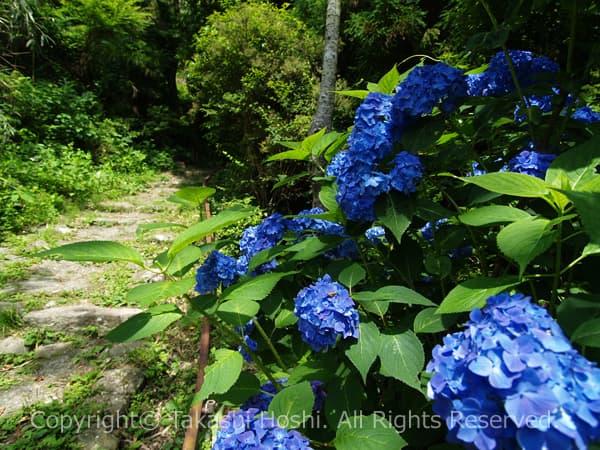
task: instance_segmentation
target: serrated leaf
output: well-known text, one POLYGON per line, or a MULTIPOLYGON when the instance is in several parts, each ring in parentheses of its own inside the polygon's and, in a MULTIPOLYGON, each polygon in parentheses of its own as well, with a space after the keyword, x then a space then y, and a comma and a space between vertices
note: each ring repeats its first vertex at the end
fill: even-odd
POLYGON ((254 375, 247 372, 241 372, 235 384, 224 394, 212 394, 210 399, 218 403, 225 403, 231 405, 240 405, 249 398, 259 393, 260 391, 260 380, 254 375))
POLYGON ((247 281, 241 282, 229 287, 223 292, 222 297, 223 301, 244 300, 261 300, 268 296, 280 280, 285 277, 297 273, 294 271, 290 272, 275 272, 263 274, 249 279, 247 281))
POLYGON ((352 288, 366 277, 366 271, 359 263, 354 263, 349 266, 343 269, 340 273, 338 277, 338 281, 348 288, 352 288))
POLYGON ((321 186, 319 193, 319 199, 325 208, 329 211, 333 211, 338 210, 339 206, 336 199, 337 188, 332 184, 328 184, 330 185, 325 185, 321 186))
POLYGON ((456 322, 459 316, 455 314, 437 314, 437 308, 426 308, 418 313, 415 318, 413 324, 413 329, 416 334, 423 333, 438 333, 446 330, 456 322))
POLYGON ((223 211, 203 221, 193 225, 176 237, 168 252, 169 257, 173 257, 177 253, 189 245, 227 226, 235 223, 253 214, 254 209, 235 207, 223 211))
POLYGON ((446 296, 437 310, 437 314, 445 314, 470 311, 474 309, 483 307, 490 296, 496 295, 514 286, 521 284, 519 278, 515 276, 505 276, 501 277, 480 277, 471 279, 461 283, 454 287, 446 296))
POLYGON ((274 396, 269 406, 268 411, 269 415, 275 418, 281 427, 288 429, 298 428, 311 416, 313 407, 315 400, 311 385, 307 380, 298 384, 284 388, 274 396))
POLYGON ((360 408, 364 397, 364 390, 361 383, 357 377, 353 376, 346 376, 343 378, 336 378, 327 384, 327 396, 325 402, 325 412, 327 421, 331 428, 337 428, 338 424, 343 417, 347 417, 360 408))
POLYGON ((581 190, 582 187, 600 177, 596 172, 596 167, 600 162, 600 135, 596 135, 589 140, 559 155, 552 163, 548 169, 545 176, 546 182, 558 188, 562 189, 581 190), (568 186, 563 186, 563 176, 568 180, 568 186))
POLYGON ((501 205, 491 205, 473 209, 458 216, 460 222, 470 226, 482 226, 498 224, 517 221, 521 219, 526 219, 531 217, 531 215, 525 211, 517 208, 501 205))
POLYGON ((214 362, 206 367, 204 382, 201 388, 194 397, 193 403, 197 403, 208 398, 213 394, 222 394, 226 392, 235 384, 239 377, 243 366, 243 358, 239 352, 227 349, 216 349, 214 356, 214 362))
POLYGON ((246 323, 256 316, 260 308, 260 305, 254 301, 246 299, 237 299, 228 301, 222 303, 217 310, 217 314, 222 320, 231 325, 239 327, 243 327, 246 323))
POLYGON ((403 286, 388 285, 381 288, 376 291, 365 291, 353 293, 352 297, 357 301, 364 303, 379 301, 394 303, 408 304, 430 306, 437 306, 435 303, 415 291, 403 286))
POLYGON ((360 99, 365 99, 371 91, 367 90, 340 90, 338 91, 334 91, 336 94, 348 96, 360 99))
POLYGON ((294 314, 293 310, 286 309, 282 309, 275 318, 274 323, 275 328, 284 328, 294 324, 298 321, 298 317, 294 314))
POLYGON ((600 318, 596 318, 585 322, 578 326, 571 336, 571 340, 579 344, 592 347, 600 347, 600 318))
POLYGON ((157 301, 173 297, 177 297, 186 294, 191 290, 195 283, 195 279, 192 277, 174 281, 164 281, 139 285, 130 290, 125 297, 126 302, 135 303, 141 306, 148 306, 157 301))
POLYGON ((216 193, 216 189, 209 187, 189 186, 191 187, 185 187, 177 191, 170 197, 167 200, 178 203, 182 203, 183 202, 197 207, 201 205, 206 199, 216 193))
POLYGON ((579 215, 584 226, 585 231, 589 234, 591 244, 600 245, 600 192, 560 191, 572 201, 579 215))
POLYGON ((394 91, 398 84, 400 80, 400 74, 398 71, 396 66, 394 65, 391 70, 386 73, 377 83, 377 91, 383 93, 390 95, 394 93, 394 91))
POLYGON ((403 195, 393 193, 382 196, 376 203, 375 210, 377 216, 383 225, 391 231, 399 244, 403 235, 410 225, 414 212, 414 205, 410 199, 403 195))
POLYGON ((115 342, 130 342, 142 339, 163 330, 173 323, 181 318, 183 314, 176 305, 170 304, 163 304, 151 308, 130 318, 112 330, 106 335, 106 339, 115 342))
POLYGON ((138 251, 117 242, 109 241, 86 241, 63 245, 35 254, 36 257, 57 257, 62 260, 75 261, 103 262, 124 261, 131 262, 143 267, 144 263, 142 256, 138 251))
POLYGON ((399 450, 405 447, 407 443, 397 432, 395 428, 381 415, 374 414, 369 416, 349 416, 345 420, 341 420, 336 433, 336 437, 334 443, 336 450, 399 450))
POLYGON ((309 237, 298 243, 288 248, 287 251, 291 253, 295 253, 291 258, 292 261, 307 261, 324 254, 328 250, 332 249, 342 242, 344 238, 332 235, 325 235, 323 236, 319 236, 309 237))
POLYGON ((520 277, 522 276, 528 264, 535 258, 550 248, 552 244, 556 241, 558 234, 558 230, 553 229, 553 225, 552 221, 546 219, 535 217, 529 217, 512 223, 503 228, 497 235, 497 243, 499 248, 507 257, 516 262, 519 266, 520 277))
POLYGON ((458 177, 464 182, 476 185, 491 192, 519 197, 534 198, 540 198, 549 194, 550 190, 550 185, 536 177, 519 173, 505 172, 496 172, 470 177, 458 177))
POLYGON ((381 335, 381 346, 379 352, 379 356, 381 363, 381 368, 380 373, 385 376, 396 378, 411 387, 421 392, 421 384, 418 378, 419 374, 423 368, 425 361, 424 351, 421 342, 412 331, 407 331, 402 333, 393 335, 381 335))
POLYGON ((346 355, 354 365, 361 375, 363 382, 366 382, 366 377, 370 368, 377 358, 381 345, 379 328, 372 322, 366 322, 362 321, 359 326, 359 337, 356 343, 352 344, 345 353, 346 355))
POLYGON ((273 155, 266 159, 266 162, 269 162, 283 160, 296 160, 301 161, 308 160, 311 155, 310 150, 303 148, 298 148, 300 149, 286 151, 279 153, 273 155))
POLYGON ((182 276, 195 264, 200 260, 204 253, 199 247, 191 245, 184 248, 176 254, 172 259, 168 260, 166 271, 168 275, 182 276))

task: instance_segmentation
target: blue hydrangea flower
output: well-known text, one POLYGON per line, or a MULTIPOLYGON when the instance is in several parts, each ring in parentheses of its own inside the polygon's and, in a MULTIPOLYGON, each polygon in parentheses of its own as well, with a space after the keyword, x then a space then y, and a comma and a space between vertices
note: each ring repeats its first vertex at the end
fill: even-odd
POLYGON ((600 121, 600 113, 594 111, 588 106, 578 108, 572 115, 572 118, 588 124, 594 123, 600 121))
MULTIPOLYGON (((262 411, 267 411, 273 398, 278 392, 273 383, 269 381, 262 385, 259 393, 245 401, 243 405, 239 408, 246 409, 254 408, 262 411)), ((322 382, 316 380, 310 382, 315 399, 313 407, 313 411, 320 411, 322 408, 327 395, 322 382)), ((289 380, 286 378, 276 380, 281 389, 285 389, 285 384, 289 380)))
POLYGON ((445 113, 451 113, 455 108, 457 100, 467 95, 467 85, 465 76, 462 71, 443 63, 432 65, 415 67, 399 85, 396 90, 393 100, 394 107, 400 117, 415 118, 431 113, 436 105, 445 113))
POLYGON ((197 270, 196 277, 196 283, 195 290, 203 294, 215 290, 221 284, 226 287, 232 284, 240 274, 238 270, 238 265, 236 259, 223 254, 217 251, 213 251, 206 259, 201 267, 197 270))
POLYGON ((331 279, 328 274, 316 282, 300 291, 294 300, 295 304, 294 314, 299 318, 298 326, 302 339, 311 346, 314 351, 328 350, 329 346, 334 346, 339 335, 343 340, 349 337, 358 338, 359 332, 359 317, 355 305, 346 288, 331 279))
MULTIPOLYGON (((268 381, 259 388, 261 392, 251 397, 244 402, 240 408, 246 410, 253 408, 262 411, 267 411, 272 400, 278 391, 272 382, 268 381)), ((287 377, 282 379, 276 380, 280 388, 285 388, 284 384, 288 382, 287 377)))
MULTIPOLYGON (((555 154, 540 153, 533 150, 525 149, 510 160, 508 165, 511 172, 520 173, 533 176, 544 179, 547 170, 554 159, 557 158, 555 154)), ((529 148, 533 148, 533 144, 530 144, 529 148)))
POLYGON ((391 187, 396 190, 407 194, 414 193, 423 175, 423 168, 419 157, 406 151, 402 151, 392 161, 393 167, 389 174, 391 187))
POLYGON ((490 450, 500 448, 542 450, 559 448, 567 450, 587 448, 588 443, 600 438, 600 369, 577 352, 545 309, 530 302, 530 298, 520 294, 510 295, 505 293, 488 298, 486 307, 472 311, 465 330, 446 336, 442 344, 435 347, 426 371, 434 373, 428 385, 428 394, 434 401, 433 409, 447 422, 449 441, 459 443, 469 448, 490 450), (491 426, 491 420, 500 425, 491 426))
POLYGON ((472 170, 465 175, 468 176, 477 176, 482 175, 487 173, 487 171, 481 167, 480 163, 476 161, 475 161, 471 163, 472 170))
POLYGON ((270 449, 311 450, 308 439, 295 430, 289 431, 278 426, 277 421, 256 409, 231 411, 224 419, 218 432, 211 450, 265 450, 270 449))
MULTIPOLYGON (((515 87, 504 52, 500 51, 491 59, 487 70, 481 73, 467 76, 468 91, 468 95, 473 96, 502 96, 513 92, 515 87)), ((555 73, 559 72, 559 65, 553 61, 546 57, 534 57, 532 53, 527 51, 514 50, 510 50, 509 55, 515 69, 516 74, 520 84, 524 88, 531 86, 537 80, 555 73)))
MULTIPOLYGON (((239 247, 242 254, 238 262, 241 267, 245 266, 247 268, 249 262, 252 257, 261 251, 269 249, 273 247, 282 239, 287 227, 287 221, 279 212, 267 217, 258 226, 249 227, 244 231, 240 240, 239 247)), ((273 269, 278 265, 275 259, 262 265, 256 269, 257 273, 265 272, 273 269)))
POLYGON ((365 237, 370 241, 375 244, 383 243, 387 242, 385 234, 385 229, 380 226, 373 226, 365 231, 365 237))
MULTIPOLYGON (((239 335, 243 337, 245 343, 251 351, 257 351, 258 347, 258 343, 249 336, 254 331, 255 327, 254 321, 250 320, 242 327, 234 327, 234 329, 239 335)), ((252 362, 250 355, 242 345, 238 345, 238 351, 243 357, 246 362, 252 362)))

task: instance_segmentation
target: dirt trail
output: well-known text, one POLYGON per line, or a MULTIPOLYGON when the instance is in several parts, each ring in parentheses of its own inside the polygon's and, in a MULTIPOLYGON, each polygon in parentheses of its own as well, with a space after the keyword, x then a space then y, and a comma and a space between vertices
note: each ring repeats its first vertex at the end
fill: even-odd
MULTIPOLYGON (((160 229, 141 238, 136 237, 137 226, 144 223, 181 221, 179 205, 165 200, 183 185, 202 184, 202 174, 188 174, 184 176, 167 174, 139 193, 111 201, 102 202, 96 209, 82 211, 75 219, 61 218, 58 224, 23 237, 24 247, 0 245, 0 270, 8 280, 0 289, 0 309, 20 317, 19 326, 9 330, 0 328, 0 355, 21 355, 26 360, 20 365, 0 366, 0 419, 18 413, 23 407, 60 401, 73 375, 84 375, 98 369, 85 355, 100 345, 106 347, 102 351, 108 363, 103 366, 94 386, 100 393, 99 403, 108 405, 106 412, 114 415, 127 409, 129 398, 136 392, 143 380, 141 370, 130 363, 126 355, 136 344, 121 344, 109 347, 102 337, 108 330, 141 310, 122 303, 123 291, 133 284, 149 280, 153 275, 131 264, 111 263, 107 264, 73 263, 64 261, 40 260, 33 263, 21 254, 73 242, 93 240, 113 240, 132 246, 148 257, 165 248, 174 235, 160 229), (56 342, 47 343, 42 339, 31 342, 36 333, 42 336, 53 335, 56 342), (20 264, 26 268, 15 275, 15 270, 20 264), (111 298, 112 291, 120 291, 116 298, 111 298)), ((83 448, 117 448, 119 441, 114 432, 91 428, 78 437, 83 448)))

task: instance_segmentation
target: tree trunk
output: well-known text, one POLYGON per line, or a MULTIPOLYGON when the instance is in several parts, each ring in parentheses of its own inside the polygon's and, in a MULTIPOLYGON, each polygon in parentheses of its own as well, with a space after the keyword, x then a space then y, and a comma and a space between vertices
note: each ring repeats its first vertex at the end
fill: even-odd
MULTIPOLYGON (((329 131, 332 127, 337 69, 339 34, 341 10, 341 0, 328 0, 327 4, 323 59, 322 68, 320 91, 316 112, 310 127, 309 134, 313 134, 323 128, 325 128, 329 131)), ((318 196, 319 190, 319 185, 314 183, 312 188, 313 194, 313 206, 321 206, 318 196)))

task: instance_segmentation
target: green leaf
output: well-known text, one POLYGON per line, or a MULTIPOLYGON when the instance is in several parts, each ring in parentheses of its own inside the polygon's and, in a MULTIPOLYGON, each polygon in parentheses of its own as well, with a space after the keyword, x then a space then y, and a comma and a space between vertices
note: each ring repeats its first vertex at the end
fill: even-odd
POLYGON ((445 255, 441 255, 429 254, 425 259, 424 264, 426 269, 428 273, 439 276, 442 279, 446 277, 450 274, 452 268, 452 264, 450 258, 445 255))
POLYGON ((404 148, 413 153, 417 153, 422 152, 436 144, 443 134, 446 128, 444 117, 433 119, 428 118, 428 119, 419 121, 414 125, 403 131, 401 141, 404 148))
POLYGON ((339 207, 336 199, 337 189, 333 183, 331 184, 321 186, 319 193, 319 199, 325 208, 329 211, 336 211, 339 207))
POLYGON ((298 272, 273 272, 256 276, 245 281, 234 285, 230 287, 223 292, 222 299, 227 301, 240 300, 261 300, 268 296, 280 280, 285 277, 296 273, 298 272))
POLYGON ((145 232, 152 231, 157 229, 170 228, 185 228, 185 225, 180 224, 176 223, 166 222, 160 223, 154 223, 142 224, 137 227, 136 232, 136 236, 142 236, 145 232))
POLYGON ((410 199, 402 194, 393 193, 382 196, 377 202, 375 208, 376 214, 382 224, 392 232, 399 244, 403 235, 410 225, 414 212, 414 205, 410 199))
POLYGON ((164 281, 139 285, 130 290, 127 294, 125 298, 127 302, 139 304, 141 306, 148 306, 159 300, 180 296, 186 294, 195 285, 195 279, 191 277, 175 281, 164 281))
POLYGON ((235 207, 223 211, 212 217, 196 224, 183 231, 174 241, 168 252, 168 256, 172 257, 182 249, 216 231, 233 224, 253 214, 254 210, 246 208, 235 207))
POLYGON ((211 399, 218 403, 225 403, 231 405, 240 405, 250 397, 259 393, 260 391, 260 380, 254 375, 247 372, 241 372, 239 378, 235 383, 226 393, 222 394, 211 395, 211 399))
POLYGON ((437 314, 437 308, 426 308, 418 313, 415 318, 413 324, 413 329, 416 334, 423 333, 438 333, 446 330, 456 322, 459 317, 455 314, 437 314))
POLYGON ((331 382, 327 384, 327 395, 325 403, 325 412, 327 421, 331 428, 337 428, 340 419, 347 417, 361 407, 364 396, 364 390, 362 385, 358 378, 350 374, 342 378, 336 378, 331 382))
POLYGON ((566 191, 560 191, 572 201, 580 216, 585 230, 590 235, 590 242, 596 245, 600 245, 600 192, 588 192, 566 191))
POLYGON ((557 309, 557 320, 560 326, 567 336, 571 336, 576 329, 584 322, 588 320, 600 318, 600 297, 587 294, 572 294, 560 303, 557 309))
POLYGON ((491 192, 519 197, 540 198, 548 195, 550 186, 540 179, 533 176, 518 173, 506 172, 497 172, 477 176, 467 177, 460 177, 464 182, 476 185, 491 192))
POLYGON ((592 347, 600 347, 600 318, 594 318, 596 319, 589 320, 581 324, 573 333, 571 337, 571 340, 579 344, 592 347))
POLYGON ((217 310, 217 314, 221 319, 227 323, 238 327, 242 327, 249 321, 256 316, 260 308, 260 305, 254 301, 246 299, 237 299, 228 301, 222 303, 217 310))
POLYGON ((491 205, 473 209, 457 217, 460 222, 470 226, 483 226, 517 221, 521 219, 526 219, 532 216, 528 213, 520 209, 501 205, 491 205))
POLYGON ((249 263, 247 272, 251 273, 258 267, 270 261, 281 254, 286 251, 288 247, 282 245, 278 245, 273 247, 263 250, 254 255, 251 259, 249 263))
POLYGON ((332 249, 342 242, 344 238, 332 235, 326 235, 322 236, 316 236, 307 238, 300 242, 288 248, 287 251, 294 254, 291 259, 293 261, 307 261, 324 254, 328 250, 332 249))
POLYGON ((600 253, 600 245, 596 244, 588 243, 584 248, 582 252, 582 256, 586 257, 600 253))
POLYGON ((370 368, 377 358, 381 345, 379 328, 372 322, 366 322, 362 321, 359 326, 359 337, 356 343, 352 344, 345 353, 350 360, 359 372, 364 382, 366 382, 366 377, 370 368))
POLYGON ((334 442, 336 450, 398 450, 405 447, 407 443, 397 432, 393 426, 383 417, 377 414, 367 416, 358 415, 354 416, 348 416, 342 419, 339 424, 334 442))
POLYGON ((273 185, 272 190, 273 191, 277 189, 286 185, 292 185, 298 180, 308 176, 312 173, 307 171, 295 174, 291 176, 284 175, 280 175, 280 180, 276 183, 273 185))
POLYGON ((421 392, 421 385, 418 376, 423 368, 425 361, 424 351, 421 342, 412 331, 408 331, 394 335, 381 335, 381 346, 379 352, 379 356, 381 363, 381 369, 380 373, 385 376, 396 378, 411 387, 421 392))
POLYGON ((275 328, 285 328, 296 323, 298 321, 298 317, 294 314, 293 310, 287 309, 282 309, 275 318, 274 323, 275 328))
POLYGON ((105 262, 120 261, 124 261, 131 262, 140 266, 144 267, 144 262, 140 253, 133 249, 117 242, 109 241, 86 241, 63 245, 35 254, 36 257, 57 257, 62 260, 75 261, 105 262))
POLYGON ((307 380, 298 384, 284 388, 276 394, 269 406, 268 411, 269 415, 275 418, 281 427, 288 429, 298 428, 307 419, 312 415, 312 409, 315 401, 313 392, 310 384, 307 380))
POLYGON ((520 284, 519 278, 515 276, 504 276, 502 277, 480 277, 471 279, 457 285, 448 293, 437 310, 437 314, 444 314, 470 311, 474 309, 483 307, 490 296, 496 295, 514 286, 520 284))
POLYGON ((192 245, 185 247, 171 258, 168 261, 166 269, 168 275, 182 276, 195 264, 198 262, 203 255, 203 251, 199 247, 192 245))
POLYGON ((311 154, 310 150, 306 148, 298 148, 300 149, 286 151, 279 153, 273 155, 266 159, 266 162, 269 162, 283 160, 297 160, 302 161, 310 159, 311 154))
POLYGON ((181 318, 183 314, 175 304, 164 304, 155 306, 130 318, 112 330, 106 335, 106 339, 115 342, 130 342, 142 339, 163 330, 173 323, 181 318))
POLYGON ((415 291, 403 286, 388 285, 381 288, 376 291, 366 291, 353 293, 352 297, 357 301, 366 303, 376 301, 382 301, 396 303, 430 306, 437 306, 435 303, 415 291))
POLYGON ((596 172, 596 167, 600 162, 600 135, 596 135, 586 142, 571 149, 559 155, 552 163, 546 172, 545 179, 547 183, 561 189, 582 190, 581 188, 585 185, 600 177, 596 172), (563 186, 563 181, 565 177, 568 181, 568 186, 563 186))
POLYGON ((198 207, 209 197, 216 193, 216 189, 209 187, 201 187, 197 186, 195 187, 189 186, 191 187, 185 187, 177 191, 170 197, 166 200, 177 203, 186 203, 192 206, 198 207))
POLYGON ((386 73, 377 83, 377 91, 387 94, 392 94, 397 86, 400 80, 400 75, 398 71, 396 66, 394 65, 391 70, 386 73))
POLYGON ((337 93, 335 94, 348 96, 356 98, 361 99, 361 100, 366 98, 370 92, 369 90, 341 90, 333 92, 337 93))
POLYGON ((558 230, 553 229, 553 222, 549 220, 537 217, 529 217, 512 223, 503 228, 497 235, 497 243, 499 248, 507 257, 519 264, 520 276, 522 276, 528 264, 535 258, 550 248, 557 238, 558 234, 558 230))
POLYGON ((338 281, 348 288, 352 288, 366 277, 366 271, 359 263, 354 263, 349 266, 343 269, 340 273, 338 277, 338 281))
POLYGON ((213 394, 222 394, 226 392, 235 384, 239 377, 243 366, 243 358, 239 352, 227 349, 216 349, 214 356, 214 362, 206 367, 204 383, 201 388, 194 397, 193 403, 197 403, 208 398, 213 394))

